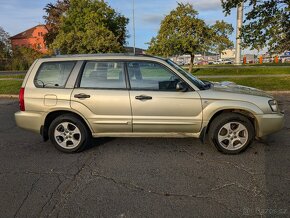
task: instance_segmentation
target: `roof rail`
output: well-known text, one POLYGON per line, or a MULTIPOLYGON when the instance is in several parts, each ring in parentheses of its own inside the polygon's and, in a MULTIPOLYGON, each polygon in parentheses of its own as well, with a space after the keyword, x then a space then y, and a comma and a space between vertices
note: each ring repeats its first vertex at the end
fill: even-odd
POLYGON ((41 58, 58 58, 75 57, 93 57, 110 56, 138 56, 151 57, 161 59, 165 59, 162 57, 160 57, 147 54, 143 54, 125 53, 97 53, 93 54, 74 54, 56 55, 52 55, 50 56, 48 55, 41 58))
POLYGON ((130 55, 134 56, 134 54, 130 53, 97 53, 93 54, 72 54, 58 55, 54 55, 51 57, 88 57, 103 56, 117 56, 130 55))

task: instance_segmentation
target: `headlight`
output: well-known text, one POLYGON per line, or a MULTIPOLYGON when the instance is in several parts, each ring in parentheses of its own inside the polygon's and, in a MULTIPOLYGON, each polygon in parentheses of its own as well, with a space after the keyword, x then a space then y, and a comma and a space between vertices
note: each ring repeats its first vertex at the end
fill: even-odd
POLYGON ((278 110, 278 104, 276 100, 269 100, 269 102, 268 102, 273 112, 277 112, 278 110))

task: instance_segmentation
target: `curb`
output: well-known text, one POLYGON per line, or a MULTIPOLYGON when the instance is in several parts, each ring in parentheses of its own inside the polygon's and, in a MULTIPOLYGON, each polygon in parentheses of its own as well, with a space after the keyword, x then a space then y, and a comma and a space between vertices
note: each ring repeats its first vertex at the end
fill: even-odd
POLYGON ((290 90, 286 90, 288 91, 265 91, 266 93, 273 94, 290 94, 290 90))
POLYGON ((18 97, 20 96, 16 95, 2 94, 4 95, 0 95, 0 100, 1 98, 10 99, 18 99, 18 97))

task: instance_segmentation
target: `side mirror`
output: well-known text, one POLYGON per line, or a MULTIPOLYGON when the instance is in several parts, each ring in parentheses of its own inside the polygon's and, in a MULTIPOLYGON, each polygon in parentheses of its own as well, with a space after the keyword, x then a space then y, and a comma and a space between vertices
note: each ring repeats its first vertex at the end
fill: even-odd
POLYGON ((186 92, 188 89, 187 85, 183 82, 178 82, 176 85, 176 89, 177 91, 186 92))

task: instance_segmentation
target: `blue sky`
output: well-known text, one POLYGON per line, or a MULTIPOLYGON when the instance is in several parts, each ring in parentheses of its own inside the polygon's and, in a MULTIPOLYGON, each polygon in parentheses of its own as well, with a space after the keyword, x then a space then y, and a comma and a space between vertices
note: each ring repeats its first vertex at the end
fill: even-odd
MULTIPOLYGON (((235 27, 236 12, 235 11, 229 16, 225 17, 222 11, 220 0, 135 0, 136 45, 138 47, 147 48, 147 44, 153 36, 156 36, 159 28, 160 22, 164 16, 177 6, 177 2, 188 2, 193 4, 194 8, 199 11, 199 17, 205 20, 208 24, 212 24, 217 20, 224 20, 230 23, 235 27)), ((0 0, 0 24, 11 36, 16 34, 36 25, 43 23, 43 18, 44 13, 43 9, 46 4, 50 2, 55 2, 55 0, 0 0)), ((132 4, 133 0, 107 0, 110 6, 130 19, 130 24, 126 27, 130 36, 127 40, 129 45, 133 46, 132 19, 132 4)), ((231 39, 234 40, 236 34, 232 34, 231 39)))

